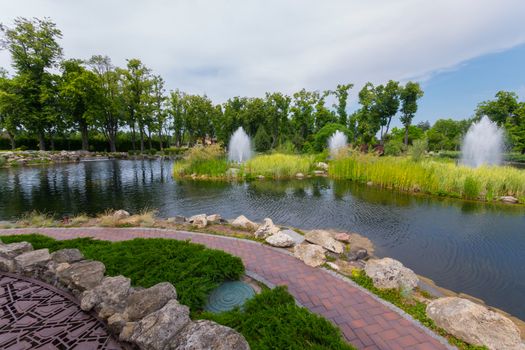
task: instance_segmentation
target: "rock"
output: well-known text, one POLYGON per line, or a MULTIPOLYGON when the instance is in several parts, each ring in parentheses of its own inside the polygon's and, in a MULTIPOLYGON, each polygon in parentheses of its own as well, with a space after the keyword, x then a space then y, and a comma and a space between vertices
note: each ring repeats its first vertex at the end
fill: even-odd
POLYGON ((344 245, 340 242, 334 239, 332 234, 330 232, 323 230, 313 230, 306 233, 305 239, 310 242, 321 246, 326 249, 338 254, 343 253, 344 249, 344 245))
POLYGON ((280 228, 274 225, 272 220, 269 218, 265 218, 264 220, 264 224, 259 227, 253 235, 257 238, 264 239, 268 237, 269 236, 276 234, 280 231, 280 228))
POLYGON ((198 228, 204 228, 206 227, 208 223, 206 214, 198 214, 200 215, 195 215, 189 218, 188 221, 190 223, 195 227, 198 228))
POLYGON ((294 241, 294 245, 297 245, 303 243, 305 240, 304 236, 290 229, 283 229, 285 230, 281 230, 281 232, 287 235, 293 239, 294 241))
POLYGON ((221 215, 217 214, 213 214, 206 217, 207 222, 213 224, 217 224, 221 223, 222 218, 221 215))
POLYGON ((0 245, 0 257, 9 258, 13 258, 23 253, 28 252, 33 250, 33 248, 31 244, 27 242, 16 242, 18 243, 13 243, 5 245, 0 245))
POLYGON ((265 178, 265 176, 263 175, 259 175, 258 174, 257 179, 262 180, 266 179, 265 178))
POLYGON ((365 268, 365 272, 373 281, 374 286, 383 289, 388 289, 399 288, 406 291, 412 291, 417 285, 419 280, 415 273, 411 270, 407 268, 400 262, 391 258, 384 258, 382 259, 375 259, 367 261, 365 268))
POLYGON ((322 265, 326 260, 325 253, 325 249, 322 247, 317 245, 311 244, 305 242, 301 244, 294 247, 294 256, 299 259, 303 261, 305 264, 310 266, 315 267, 322 265))
POLYGON ((117 220, 121 220, 130 217, 130 213, 124 210, 118 210, 113 213, 113 217, 117 220))
POLYGON ((105 271, 105 265, 98 261, 86 260, 74 263, 65 269, 56 273, 60 281, 73 291, 80 292, 94 288, 102 281, 105 271))
POLYGON ((124 326, 123 326, 119 336, 119 340, 122 341, 127 342, 131 342, 131 337, 133 333, 134 328, 136 324, 136 322, 126 322, 124 326))
POLYGON ((518 203, 519 201, 518 199, 512 196, 504 196, 500 197, 500 200, 505 203, 509 203, 514 204, 518 203))
POLYGON ((364 259, 368 258, 368 253, 366 249, 360 248, 355 248, 357 249, 353 249, 349 252, 346 255, 347 260, 350 261, 364 260, 364 259))
POLYGON ((252 230, 257 230, 259 226, 255 223, 246 218, 244 215, 241 215, 235 219, 231 224, 234 228, 235 227, 252 230))
POLYGON ((429 303, 426 310, 428 316, 435 322, 437 326, 446 330, 446 331, 472 345, 486 346, 490 349, 497 350, 510 350, 525 349, 525 345, 521 342, 520 333, 516 325, 509 319, 500 314, 494 312, 483 306, 466 299, 455 297, 443 297, 435 300, 429 303))
POLYGON ((340 267, 336 264, 332 262, 327 262, 326 264, 332 268, 333 269, 337 271, 341 270, 340 269, 340 267))
POLYGON ((313 171, 314 175, 317 176, 324 176, 326 174, 325 171, 320 170, 317 170, 313 171))
POLYGON ((167 282, 161 282, 149 288, 132 293, 127 299, 127 306, 125 310, 129 321, 136 321, 141 319, 145 316, 162 308, 169 300, 178 298, 175 287, 171 284, 167 282))
POLYGON ((319 170, 320 169, 324 171, 327 171, 329 167, 327 163, 323 162, 318 162, 316 166, 319 170))
POLYGON ((125 309, 127 299, 131 291, 131 283, 130 279, 123 276, 117 276, 113 277, 105 277, 99 285, 92 289, 85 291, 80 298, 80 305, 82 310, 89 311, 94 308, 99 311, 99 316, 104 319, 107 319, 117 312, 121 312, 125 309))
POLYGON ((184 216, 176 215, 176 216, 168 218, 167 221, 168 223, 179 224, 184 224, 186 222, 186 218, 184 216))
POLYGON ((60 249, 62 250, 55 251, 51 256, 52 260, 57 263, 71 263, 83 260, 84 258, 83 254, 77 249, 60 249))
POLYGON ((243 336, 231 328, 220 325, 212 321, 206 320, 198 320, 187 325, 173 340, 170 347, 171 350, 206 350, 210 349, 217 350, 249 350, 250 348, 247 342, 243 336))
POLYGON ((266 242, 271 245, 277 247, 289 247, 294 246, 295 242, 290 236, 285 233, 284 234, 281 230, 279 232, 270 236, 265 239, 266 242))
POLYGON ((333 238, 341 242, 348 243, 350 240, 350 235, 346 233, 342 232, 338 233, 336 233, 333 238))
POLYGON ((159 310, 148 315, 134 325, 132 334, 130 338, 132 342, 138 345, 140 349, 165 349, 170 343, 171 339, 181 332, 191 321, 189 317, 189 307, 180 304, 177 300, 172 299, 163 307, 159 310))
POLYGON ((37 265, 44 266, 50 259, 51 261, 51 256, 48 249, 41 249, 37 250, 31 251, 21 254, 14 258, 15 265, 17 270, 23 271, 27 271, 33 269, 37 265))
POLYGON ((0 258, 0 271, 9 272, 15 272, 16 269, 14 260, 12 259, 1 257, 0 258))
POLYGON ((296 173, 295 177, 299 179, 303 179, 304 178, 304 174, 302 173, 296 173))
POLYGON ((367 184, 367 186, 372 186, 375 184, 371 181, 369 181, 365 184, 367 184))
POLYGON ((122 332, 122 330, 126 324, 127 322, 127 316, 121 313, 115 313, 107 319, 108 330, 113 334, 118 335, 122 332))

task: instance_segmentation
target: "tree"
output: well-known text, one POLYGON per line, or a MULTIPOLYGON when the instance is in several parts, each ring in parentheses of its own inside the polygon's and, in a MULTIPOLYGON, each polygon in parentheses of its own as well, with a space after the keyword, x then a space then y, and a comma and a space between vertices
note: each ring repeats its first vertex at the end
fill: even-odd
POLYGON ((297 148, 301 149, 304 143, 314 131, 315 118, 314 115, 314 109, 316 104, 319 100, 319 92, 310 92, 303 89, 293 95, 293 103, 291 109, 292 116, 291 123, 296 135, 294 142, 297 148))
POLYGON ((480 119, 481 117, 485 115, 498 124, 498 126, 502 126, 506 123, 508 119, 516 116, 516 112, 520 106, 517 93, 505 91, 500 91, 495 94, 496 99, 482 102, 478 105, 475 112, 476 118, 480 119))
POLYGON ((259 152, 263 152, 268 151, 271 147, 272 142, 271 138, 267 133, 265 129, 264 125, 260 125, 256 133, 253 141, 254 141, 255 150, 259 152))
POLYGON ((458 150, 460 146, 462 137, 466 132, 472 121, 468 120, 458 121, 450 119, 438 119, 435 123, 426 133, 428 144, 428 148, 433 151, 442 150, 458 150))
POLYGON ((408 139, 409 127, 411 124, 413 118, 418 109, 417 100, 423 96, 423 92, 420 87, 419 83, 415 83, 410 81, 400 90, 401 108, 401 115, 400 119, 403 124, 405 128, 405 137, 404 142, 406 147, 408 144, 408 139))
POLYGON ((15 80, 18 87, 17 92, 20 97, 20 102, 24 104, 25 113, 22 117, 25 128, 36 134, 39 140, 39 150, 45 150, 45 132, 52 122, 49 111, 54 102, 53 96, 49 94, 55 79, 49 70, 56 67, 62 55, 62 50, 56 39, 61 39, 62 33, 50 19, 28 19, 20 17, 14 20, 15 28, 8 28, 0 25, 0 30, 4 33, 6 43, 12 59, 12 64, 16 74, 15 80))
POLYGON ((381 144, 384 144, 384 138, 388 133, 391 121, 393 117, 397 112, 399 108, 399 82, 391 80, 384 86, 382 85, 377 86, 375 90, 375 103, 374 107, 377 111, 380 122, 381 130, 381 144))
POLYGON ((315 105, 314 119, 315 125, 315 132, 317 132, 327 124, 337 122, 337 118, 335 114, 331 111, 327 109, 325 105, 325 101, 326 97, 330 94, 330 91, 325 91, 321 94, 317 95, 318 99, 315 105))
POLYGON ((266 110, 268 114, 268 119, 266 123, 269 127, 270 134, 272 138, 272 147, 274 147, 278 144, 281 144, 288 140, 291 135, 291 129, 289 117, 291 98, 284 94, 277 92, 273 93, 266 93, 266 103, 267 105, 266 110))
POLYGON ((171 117, 173 121, 172 128, 174 132, 175 139, 175 143, 177 147, 181 147, 184 130, 185 115, 184 102, 184 93, 178 90, 174 90, 176 91, 171 91, 168 100, 168 107, 167 112, 171 117))
POLYGON ((159 139, 159 145, 161 152, 163 149, 163 129, 167 118, 167 114, 164 108, 164 106, 166 99, 164 87, 164 81, 160 75, 155 75, 152 80, 152 91, 153 123, 152 127, 157 131, 159 139))
POLYGON ((334 104, 338 118, 338 123, 345 126, 348 124, 346 108, 347 106, 347 101, 349 93, 349 90, 353 88, 354 84, 338 84, 335 91, 332 92, 337 100, 337 104, 334 104))
POLYGON ((375 136, 381 127, 381 118, 376 104, 377 100, 376 95, 376 90, 372 83, 368 82, 360 91, 358 95, 359 97, 359 103, 362 107, 355 113, 356 129, 359 135, 360 141, 363 144, 367 145, 372 142, 375 136))
POLYGON ((25 105, 21 99, 20 95, 17 92, 17 88, 13 79, 10 79, 7 75, 7 71, 0 68, 0 131, 4 130, 8 136, 10 141, 12 150, 16 149, 15 136, 20 126, 20 124, 18 116, 22 115, 25 113, 24 109, 25 105))
POLYGON ((329 138, 337 131, 341 131, 347 136, 350 141, 353 135, 352 135, 351 131, 347 129, 344 125, 337 123, 328 123, 315 134, 313 143, 314 151, 321 152, 327 147, 329 138))

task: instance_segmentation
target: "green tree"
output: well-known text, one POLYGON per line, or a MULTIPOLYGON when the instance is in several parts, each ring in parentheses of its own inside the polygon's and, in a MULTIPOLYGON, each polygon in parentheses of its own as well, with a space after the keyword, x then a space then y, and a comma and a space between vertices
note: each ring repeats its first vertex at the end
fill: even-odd
POLYGON ((298 149, 302 149, 304 143, 314 131, 315 119, 314 113, 315 109, 315 106, 319 100, 319 92, 310 92, 303 89, 293 95, 293 101, 291 109, 291 123, 296 135, 294 142, 298 149))
POLYGON ((254 141, 255 150, 259 152, 263 152, 268 151, 271 147, 272 141, 270 136, 266 131, 264 125, 260 125, 256 133, 253 141, 254 141))
POLYGON ((408 145, 409 133, 409 128, 411 124, 415 114, 418 108, 417 101, 419 99, 423 96, 424 93, 421 89, 419 83, 415 83, 410 81, 400 90, 401 108, 401 115, 400 119, 403 124, 405 128, 405 135, 404 142, 406 147, 408 145))
POLYGON ((18 86, 17 91, 26 113, 22 116, 24 127, 37 135, 40 149, 45 151, 45 132, 53 121, 49 119, 54 113, 49 112, 56 101, 50 93, 56 80, 50 70, 56 67, 62 56, 62 49, 56 40, 62 38, 62 33, 50 19, 28 19, 21 17, 14 20, 15 28, 9 28, 1 25, 0 29, 4 34, 7 47, 11 55, 13 67, 16 73, 15 81, 18 86))
POLYGON ((182 145, 184 132, 184 125, 186 118, 185 116, 184 93, 178 90, 174 90, 176 91, 171 91, 168 100, 168 106, 167 111, 171 118, 173 122, 172 127, 174 134, 176 147, 180 147, 182 145))
POLYGON ((426 133, 428 144, 428 148, 433 151, 444 150, 459 150, 462 138, 466 132, 472 121, 468 120, 458 121, 450 119, 438 119, 435 123, 426 133))
POLYGON ((314 119, 315 125, 315 132, 317 132, 327 124, 329 123, 333 123, 337 122, 337 116, 331 111, 327 109, 325 105, 325 101, 326 97, 330 94, 330 91, 325 91, 321 94, 317 94, 318 99, 315 105, 314 119))
POLYGON ((0 68, 0 131, 5 131, 9 138, 12 150, 16 149, 15 137, 20 127, 20 120, 19 116, 25 113, 24 109, 26 105, 22 101, 20 96, 17 92, 17 87, 14 80, 8 77, 6 70, 0 68))
POLYGON ((338 118, 338 123, 342 125, 346 126, 348 122, 347 117, 347 110, 346 112, 349 90, 353 88, 354 84, 338 84, 335 91, 332 92, 337 100, 337 104, 334 104, 338 118))
POLYGON ((349 140, 351 140, 353 136, 350 130, 343 125, 338 123, 328 123, 315 134, 313 144, 314 150, 317 152, 322 152, 326 148, 328 144, 328 140, 336 131, 340 131, 346 134, 349 140))
POLYGON ((478 104, 475 113, 476 117, 480 118, 485 115, 498 124, 498 126, 503 126, 509 118, 511 119, 516 116, 516 111, 519 109, 520 105, 518 101, 518 96, 515 92, 500 91, 496 93, 494 100, 485 101, 478 104))
POLYGON ((275 93, 266 93, 266 103, 267 105, 266 110, 268 114, 266 125, 268 125, 268 129, 272 138, 272 147, 275 147, 279 144, 284 144, 291 136, 292 132, 289 117, 291 98, 284 94, 277 92, 275 93))
POLYGON ((399 91, 400 93, 399 82, 391 80, 384 86, 382 85, 377 86, 375 90, 375 104, 374 106, 376 110, 380 121, 381 131, 381 144, 384 144, 384 138, 388 133, 391 121, 399 109, 399 91))
MULTIPOLYGON (((163 78, 159 75, 155 75, 152 80, 152 110, 153 118, 152 123, 148 128, 157 132, 159 140, 159 145, 161 152, 163 149, 163 132, 168 114, 164 107, 167 99, 165 95, 164 82, 163 78)), ((150 137, 150 143, 151 141, 151 135, 150 137)))
POLYGON ((376 90, 372 83, 368 82, 360 91, 358 95, 359 97, 359 103, 362 107, 355 113, 356 129, 359 136, 359 140, 362 144, 369 145, 374 139, 381 127, 381 118, 376 104, 377 100, 376 95, 376 90))

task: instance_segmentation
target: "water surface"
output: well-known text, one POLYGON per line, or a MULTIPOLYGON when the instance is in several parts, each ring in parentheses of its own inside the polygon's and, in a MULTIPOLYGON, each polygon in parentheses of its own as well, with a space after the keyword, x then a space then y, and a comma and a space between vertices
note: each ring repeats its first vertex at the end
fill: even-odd
POLYGON ((218 213, 227 219, 243 214, 256 221, 270 216, 276 223, 303 228, 332 228, 358 232, 368 237, 376 244, 376 255, 394 257, 420 274, 431 278, 439 285, 452 290, 470 294, 525 320, 525 208, 516 206, 487 204, 404 194, 372 188, 345 181, 334 181, 322 178, 287 181, 258 181, 243 183, 176 181, 171 178, 171 162, 163 161, 98 161, 75 164, 9 169, 0 169, 0 220, 15 219, 23 213, 34 209, 65 215, 81 213, 96 214, 109 208, 124 209, 135 212, 147 207, 159 209, 159 216, 185 215, 218 213))

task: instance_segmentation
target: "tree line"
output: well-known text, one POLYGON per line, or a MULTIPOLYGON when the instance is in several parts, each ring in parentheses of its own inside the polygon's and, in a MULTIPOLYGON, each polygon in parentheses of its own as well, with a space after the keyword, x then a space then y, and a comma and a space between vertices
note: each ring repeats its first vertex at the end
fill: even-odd
MULTIPOLYGON (((353 144, 366 145, 383 144, 389 140, 398 139, 406 146, 412 141, 414 130, 421 130, 425 125, 411 125, 423 92, 418 83, 408 82, 404 85, 392 80, 380 85, 366 83, 357 94, 360 107, 353 113, 348 114, 348 98, 354 84, 339 84, 334 90, 318 91, 300 90, 290 96, 279 92, 268 92, 262 97, 234 97, 221 104, 216 104, 206 95, 189 94, 178 90, 166 92, 164 80, 137 58, 127 59, 125 67, 116 67, 107 56, 95 55, 86 60, 74 59, 63 59, 63 51, 58 42, 63 34, 50 19, 16 18, 12 27, 0 26, 3 35, 2 46, 10 52, 14 73, 11 77, 4 68, 0 68, 0 129, 9 139, 13 150, 20 135, 30 135, 38 140, 39 149, 54 148, 54 139, 80 137, 82 149, 88 150, 93 135, 103 135, 111 152, 117 151, 117 137, 124 134, 130 138, 132 149, 143 151, 147 148, 189 145, 212 140, 227 145, 230 135, 241 125, 253 138, 257 150, 262 151, 288 145, 299 151, 319 150, 325 146, 327 138, 337 129, 345 132, 353 144), (390 130, 392 120, 398 116, 403 128, 390 130)), ((523 107, 515 94, 500 92, 495 101, 481 103, 476 113, 486 114, 510 131, 514 144, 522 146, 525 141, 523 107)), ((455 121, 440 120, 432 127, 422 131, 431 144, 438 144, 444 149, 453 148, 449 129, 458 129, 455 121)), ((465 128, 461 127, 458 135, 462 135, 465 128)))

